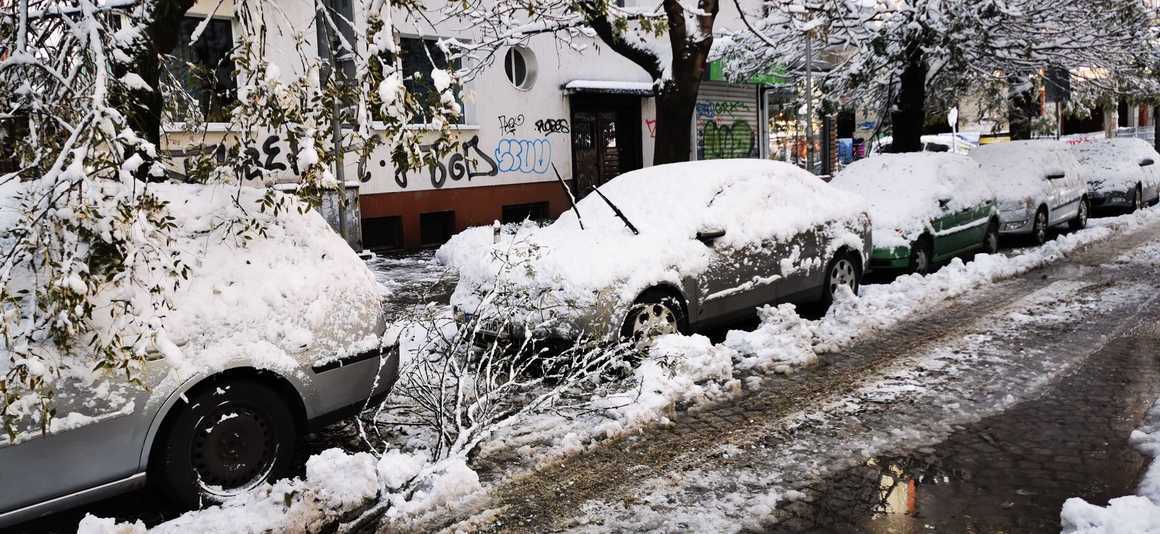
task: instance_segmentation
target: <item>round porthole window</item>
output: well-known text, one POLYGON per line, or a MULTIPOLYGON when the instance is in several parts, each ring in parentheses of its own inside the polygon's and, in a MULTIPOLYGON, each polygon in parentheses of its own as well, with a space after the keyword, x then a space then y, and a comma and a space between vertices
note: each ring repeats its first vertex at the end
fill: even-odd
POLYGON ((534 83, 535 77, 535 61, 534 56, 530 49, 522 47, 511 47, 507 52, 504 59, 504 67, 507 78, 517 89, 530 89, 534 83))

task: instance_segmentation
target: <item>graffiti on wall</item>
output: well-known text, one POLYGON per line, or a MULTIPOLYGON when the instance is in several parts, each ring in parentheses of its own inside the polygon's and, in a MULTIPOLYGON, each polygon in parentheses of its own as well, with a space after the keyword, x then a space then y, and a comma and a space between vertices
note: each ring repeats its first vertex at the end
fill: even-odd
MULTIPOLYGON (((459 181, 465 178, 469 181, 475 177, 496 176, 499 172, 496 162, 479 148, 479 138, 476 134, 470 139, 462 143, 457 150, 448 155, 445 161, 437 161, 427 166, 428 175, 432 188, 439 189, 444 187, 449 179, 453 181, 459 181)), ((396 170, 394 178, 397 185, 404 190, 410 186, 409 174, 396 170)), ((362 178, 363 183, 370 180, 372 174, 368 173, 362 178)), ((379 160, 380 167, 386 167, 386 160, 379 160)))
POLYGON ((742 101, 698 101, 695 108, 698 159, 718 159, 756 157, 757 153, 756 132, 747 119, 746 114, 752 111, 751 103, 742 101))
POLYGON ((566 134, 570 133, 570 131, 567 119, 554 119, 547 118, 537 120, 534 124, 536 131, 546 136, 555 133, 566 134))
POLYGON ((519 126, 524 125, 525 117, 522 113, 514 116, 498 115, 497 119, 500 125, 500 132, 504 135, 514 135, 519 126))
POLYGON ((705 123, 701 132, 703 149, 703 159, 720 159, 744 157, 749 157, 754 153, 755 135, 747 121, 738 120, 728 125, 719 125, 713 121, 705 123))
POLYGON ((494 151, 495 160, 500 172, 513 172, 543 174, 550 168, 552 147, 551 142, 547 139, 528 139, 504 138, 499 140, 494 151))
POLYGON ((656 138, 656 125, 657 121, 654 119, 645 119, 644 123, 649 133, 650 138, 656 138))

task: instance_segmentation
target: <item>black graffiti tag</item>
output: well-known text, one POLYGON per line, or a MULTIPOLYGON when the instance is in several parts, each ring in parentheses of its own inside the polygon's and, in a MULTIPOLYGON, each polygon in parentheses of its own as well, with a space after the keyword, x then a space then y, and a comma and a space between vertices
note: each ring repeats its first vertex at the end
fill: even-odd
MULTIPOLYGON (((436 189, 440 189, 446 185, 448 177, 454 181, 484 176, 495 176, 499 173, 497 163, 479 148, 479 137, 473 134, 472 138, 462 144, 460 149, 450 154, 445 162, 436 161, 428 165, 428 171, 432 186, 436 189)), ((395 182, 403 189, 408 188, 408 175, 399 168, 395 174, 395 182)), ((379 165, 385 165, 384 161, 379 165)))
POLYGON ((500 124, 500 129, 503 134, 514 134, 517 127, 523 124, 525 120, 525 116, 523 114, 520 114, 510 117, 501 114, 497 118, 500 124))
MULTIPOLYGON (((247 165, 246 180, 261 180, 266 172, 287 170, 287 164, 275 161, 282 151, 278 144, 281 140, 278 135, 270 135, 262 142, 262 152, 250 145, 245 149, 247 165), (263 153, 266 157, 262 160, 263 153)), ((287 160, 290 164, 295 175, 299 172, 295 161, 287 155, 287 160)))
POLYGON ((540 119, 535 122, 535 127, 538 132, 546 136, 555 133, 569 134, 570 131, 567 119, 540 119))

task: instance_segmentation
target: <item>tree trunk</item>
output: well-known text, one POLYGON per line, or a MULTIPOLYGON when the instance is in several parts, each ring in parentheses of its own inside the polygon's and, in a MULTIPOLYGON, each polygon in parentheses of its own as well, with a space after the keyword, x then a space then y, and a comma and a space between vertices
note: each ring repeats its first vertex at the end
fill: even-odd
POLYGON ((1010 135, 1012 140, 1022 140, 1031 139, 1033 133, 1032 128, 1033 121, 1040 116, 1040 104, 1038 92, 1027 76, 1012 75, 1008 77, 1009 90, 1008 95, 1008 118, 1010 135))
POLYGON ((654 143, 653 165, 689 161, 692 153, 693 115, 700 84, 700 75, 695 77, 683 76, 681 82, 674 80, 662 88, 655 97, 656 119, 656 133, 654 143))
POLYGON ((891 113, 893 136, 891 150, 896 153, 921 151, 923 147, 921 139, 925 117, 925 99, 926 79, 928 68, 922 49, 917 43, 909 46, 907 64, 901 76, 899 93, 896 102, 896 110, 891 113))
POLYGON ((145 32, 139 39, 130 63, 116 66, 113 71, 115 76, 120 77, 129 72, 137 73, 152 90, 129 90, 124 93, 119 102, 114 103, 124 116, 130 128, 140 137, 156 145, 160 142, 162 117, 164 106, 164 96, 161 92, 161 55, 171 53, 178 45, 180 23, 185 14, 194 4, 194 0, 155 0, 151 15, 151 20, 147 21, 145 32))
POLYGON ((1160 152, 1160 101, 1158 101, 1153 103, 1152 116, 1154 132, 1154 145, 1156 150, 1160 152))

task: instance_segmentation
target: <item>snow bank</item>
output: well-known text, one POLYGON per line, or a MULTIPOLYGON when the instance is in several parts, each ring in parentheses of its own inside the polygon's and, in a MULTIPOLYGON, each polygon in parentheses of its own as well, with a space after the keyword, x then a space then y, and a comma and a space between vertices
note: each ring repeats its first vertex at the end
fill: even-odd
POLYGON ((139 521, 132 523, 118 523, 114 520, 87 515, 78 525, 78 534, 182 534, 257 533, 270 532, 303 534, 318 532, 353 519, 376 503, 389 503, 386 517, 397 518, 459 506, 481 488, 478 476, 461 458, 452 458, 431 464, 424 456, 388 451, 379 459, 367 452, 348 453, 339 449, 329 449, 307 459, 305 478, 286 479, 262 486, 250 493, 211 507, 186 513, 174 519, 148 529, 139 521))
POLYGON ((838 188, 863 196, 869 202, 875 248, 907 246, 924 232, 931 221, 947 214, 978 206, 996 198, 987 180, 978 179, 983 173, 981 165, 970 158, 957 154, 920 152, 903 154, 886 154, 857 161, 835 176, 831 184, 838 188), (941 199, 949 201, 945 208, 940 206, 941 199))
POLYGON ((1160 165, 1160 156, 1148 142, 1137 138, 1111 138, 1070 145, 1071 150, 1089 173, 1089 186, 1093 192, 1110 191, 1126 191, 1141 183, 1147 188, 1157 180, 1152 173, 1144 172, 1138 164, 1145 159, 1152 159, 1156 165, 1160 165))
POLYGON ((1106 507, 1093 505, 1078 497, 1069 498, 1062 507, 1061 520, 1064 534, 1106 534, 1160 532, 1160 461, 1155 460, 1160 456, 1160 400, 1156 400, 1149 410, 1141 427, 1133 431, 1129 438, 1130 444, 1142 453, 1153 458, 1138 487, 1135 495, 1111 499, 1106 507))

